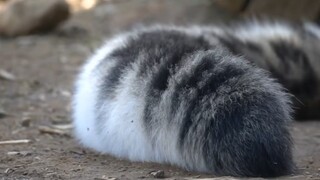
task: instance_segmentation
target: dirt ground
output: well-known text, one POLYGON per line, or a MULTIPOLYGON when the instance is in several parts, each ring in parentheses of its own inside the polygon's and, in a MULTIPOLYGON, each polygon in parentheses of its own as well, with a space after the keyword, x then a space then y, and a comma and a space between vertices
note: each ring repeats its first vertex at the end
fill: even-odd
MULTIPOLYGON (((56 133, 48 133, 44 127, 52 127, 56 125, 67 125, 71 123, 70 112, 70 102, 74 77, 77 73, 79 67, 94 49, 100 45, 104 38, 116 33, 145 24, 160 23, 190 24, 195 23, 206 24, 220 21, 222 16, 225 22, 230 17, 217 9, 213 9, 207 0, 198 1, 168 0, 151 1, 141 0, 130 1, 120 0, 103 4, 92 10, 77 14, 58 30, 48 34, 15 38, 0 38, 0 70, 4 70, 14 75, 15 79, 0 79, 0 141, 8 140, 29 139, 31 143, 8 145, 0 145, 0 179, 134 179, 152 179, 151 171, 163 170, 167 179, 214 178, 212 175, 188 172, 172 166, 149 163, 138 163, 121 160, 105 155, 100 155, 89 150, 81 148, 72 137, 70 128, 66 130, 55 128, 56 133)), ((295 146, 294 156, 299 170, 298 174, 280 178, 284 179, 320 179, 320 121, 306 121, 304 122, 294 122, 292 129, 295 146)))

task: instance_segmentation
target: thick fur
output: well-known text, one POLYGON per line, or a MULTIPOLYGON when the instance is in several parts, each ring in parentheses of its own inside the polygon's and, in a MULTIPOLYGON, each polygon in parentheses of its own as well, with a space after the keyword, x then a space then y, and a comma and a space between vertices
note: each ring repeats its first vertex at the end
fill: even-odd
POLYGON ((295 117, 299 119, 315 119, 320 118, 320 68, 320 30, 318 26, 311 23, 295 24, 275 22, 269 23, 258 21, 251 21, 251 22, 236 26, 232 28, 226 28, 218 35, 222 43, 235 55, 242 55, 246 59, 252 62, 256 65, 271 72, 273 77, 275 78, 287 89, 295 96, 294 103, 297 110, 295 117))
MULTIPOLYGON (((121 35, 109 41, 91 58, 87 62, 81 71, 76 84, 73 115, 75 128, 75 135, 83 145, 98 151, 134 161, 143 161, 173 164, 194 171, 208 172, 217 175, 254 176, 271 177, 290 174, 294 169, 294 164, 292 160, 292 143, 288 129, 291 119, 291 109, 288 95, 279 84, 272 79, 267 72, 250 63, 254 59, 260 67, 260 57, 245 54, 248 43, 244 43, 246 47, 236 47, 238 42, 247 42, 250 37, 245 35, 247 31, 254 31, 250 27, 241 29, 243 33, 239 32, 231 35, 223 27, 155 27, 121 35), (232 38, 237 39, 233 45, 232 38)), ((266 42, 274 36, 280 36, 287 34, 286 30, 275 28, 272 35, 257 32, 253 37, 259 42, 266 42)))

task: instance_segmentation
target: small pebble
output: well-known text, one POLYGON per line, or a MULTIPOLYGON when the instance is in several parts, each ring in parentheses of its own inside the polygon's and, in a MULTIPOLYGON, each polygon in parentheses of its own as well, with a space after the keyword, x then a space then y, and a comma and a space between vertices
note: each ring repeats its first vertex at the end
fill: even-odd
POLYGON ((165 171, 159 170, 158 171, 154 171, 150 173, 154 178, 164 178, 165 173, 163 172, 165 171))
POLYGON ((27 151, 10 151, 12 152, 7 152, 7 155, 17 155, 26 156, 31 155, 31 152, 27 151))
POLYGON ((31 119, 28 117, 24 117, 23 119, 22 117, 21 125, 24 127, 29 127, 31 122, 31 119))
POLYGON ((0 78, 5 80, 12 81, 16 80, 16 77, 14 75, 7 71, 3 69, 0 69, 0 78))
POLYGON ((3 118, 7 117, 8 115, 6 112, 1 109, 0 110, 0 119, 3 118))
POLYGON ((109 177, 105 175, 104 175, 100 178, 94 178, 94 180, 118 180, 118 178, 113 177, 109 177))
POLYGON ((13 169, 9 168, 8 168, 3 172, 6 174, 8 174, 14 171, 13 169))

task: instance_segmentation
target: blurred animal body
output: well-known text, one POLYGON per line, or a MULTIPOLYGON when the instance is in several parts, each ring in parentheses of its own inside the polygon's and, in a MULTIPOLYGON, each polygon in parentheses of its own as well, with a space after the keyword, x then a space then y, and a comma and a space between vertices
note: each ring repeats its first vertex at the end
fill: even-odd
MULTIPOLYGON (((208 172, 217 175, 252 176, 273 177, 292 173, 295 167, 292 158, 292 142, 288 129, 291 119, 291 102, 288 94, 274 78, 276 78, 288 88, 302 97, 307 97, 309 93, 301 89, 306 80, 315 83, 317 79, 309 78, 317 73, 311 64, 315 62, 317 53, 313 46, 320 33, 310 23, 294 29, 292 25, 281 23, 255 23, 233 27, 179 27, 159 26, 122 34, 108 41, 86 62, 77 79, 73 104, 73 116, 76 136, 83 145, 101 152, 135 161, 167 163, 179 166, 192 171, 208 172), (300 71, 301 67, 309 69, 308 73, 300 71), (266 71, 271 71, 272 75, 266 71)), ((318 91, 305 85, 306 90, 318 91)))

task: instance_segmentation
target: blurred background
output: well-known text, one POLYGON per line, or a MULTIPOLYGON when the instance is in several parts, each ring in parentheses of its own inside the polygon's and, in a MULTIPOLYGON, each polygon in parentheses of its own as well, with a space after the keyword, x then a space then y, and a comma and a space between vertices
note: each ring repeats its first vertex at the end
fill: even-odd
POLYGON ((231 20, 236 20, 249 17, 258 17, 289 20, 296 21, 306 20, 311 21, 319 21, 320 11, 320 2, 317 0, 255 0, 160 0, 0 0, 0 34, 8 36, 16 36, 30 34, 47 31, 54 29, 63 22, 68 25, 90 30, 84 25, 78 24, 74 24, 74 19, 80 19, 73 16, 79 16, 85 18, 89 18, 90 14, 92 19, 82 19, 82 20, 92 24, 100 22, 100 26, 93 26, 97 29, 102 26, 107 25, 102 29, 107 33, 132 26, 137 26, 140 24, 161 23, 188 24, 210 24, 220 22, 226 23, 231 20))
MULTIPOLYGON (((306 20, 320 23, 320 0, 314 0, 0 0, 0 155, 0 179, 15 179, 19 178, 34 179, 145 179, 154 178, 151 172, 164 171, 165 177, 172 179, 198 179, 212 176, 199 173, 186 172, 178 168, 150 163, 133 163, 107 156, 103 156, 81 148, 72 137, 72 128, 70 114, 70 102, 74 80, 79 68, 87 58, 107 38, 115 34, 145 25, 160 24, 195 25, 193 24, 207 25, 224 24, 247 18, 279 19, 297 22, 306 20)), ((295 146, 295 159, 298 165, 299 174, 281 179, 320 179, 320 118, 314 120, 294 123, 292 130, 295 146)))

